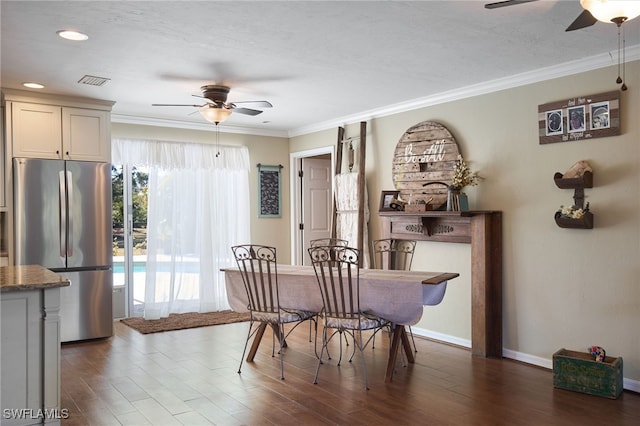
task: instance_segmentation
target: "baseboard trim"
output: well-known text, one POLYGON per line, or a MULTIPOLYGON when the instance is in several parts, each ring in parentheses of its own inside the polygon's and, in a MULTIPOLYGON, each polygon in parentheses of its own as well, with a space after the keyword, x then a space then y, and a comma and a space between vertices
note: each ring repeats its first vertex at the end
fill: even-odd
POLYGON ((466 348, 471 349, 471 341, 467 339, 462 339, 457 337, 428 330, 412 326, 412 333, 416 336, 420 336, 424 337, 441 342, 450 344, 466 348))
MULTIPOLYGON (((457 337, 420 328, 412 327, 412 331, 415 336, 419 336, 449 344, 471 349, 471 341, 467 339, 462 339, 457 337)), ((503 357, 517 361, 551 370, 553 369, 553 360, 524 353, 503 348, 503 357)), ((623 378, 623 389, 630 391, 640 393, 640 381, 623 378)))

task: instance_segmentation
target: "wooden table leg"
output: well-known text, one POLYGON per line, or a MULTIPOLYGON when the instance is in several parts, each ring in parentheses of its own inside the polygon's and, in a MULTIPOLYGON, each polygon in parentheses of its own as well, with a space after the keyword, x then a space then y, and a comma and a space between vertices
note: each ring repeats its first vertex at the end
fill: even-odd
POLYGON ((388 361, 387 366, 385 377, 385 382, 391 382, 396 361, 397 357, 398 349, 400 343, 401 337, 400 335, 401 333, 400 329, 404 327, 394 326, 389 353, 388 361))
POLYGON ((261 323, 254 336, 253 342, 248 355, 247 354, 246 362, 251 362, 253 361, 258 348, 262 338, 267 325, 267 323, 261 323))
POLYGON ((402 329, 401 334, 401 340, 405 353, 407 357, 407 361, 410 363, 415 363, 415 361, 414 352, 413 352, 407 335, 405 326, 403 325, 401 326, 396 326, 401 328, 402 329))
POLYGON ((394 325, 391 344, 390 346, 389 355, 385 378, 385 382, 391 382, 392 380, 394 370, 400 345, 403 347, 409 363, 415 363, 415 358, 404 325, 394 325))

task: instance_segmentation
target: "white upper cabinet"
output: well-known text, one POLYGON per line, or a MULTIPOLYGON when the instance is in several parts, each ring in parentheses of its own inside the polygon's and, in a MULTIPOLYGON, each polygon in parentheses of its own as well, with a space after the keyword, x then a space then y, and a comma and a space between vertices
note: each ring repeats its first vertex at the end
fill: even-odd
POLYGON ((8 106, 11 108, 11 118, 12 131, 10 137, 12 141, 13 157, 19 157, 52 158, 57 159, 62 157, 61 151, 62 147, 62 132, 61 107, 57 106, 14 102, 8 106))
POLYGON ((63 158, 66 159, 105 162, 110 162, 110 140, 108 128, 109 128, 110 115, 107 111, 73 108, 62 108, 62 136, 63 158))
POLYGON ((7 162, 16 157, 73 160, 101 162, 111 162, 111 110, 114 102, 103 100, 52 95, 11 89, 2 89, 5 112, 5 153, 7 162))
POLYGON ((11 102, 12 126, 11 136, 12 140, 13 157, 19 157, 110 162, 109 111, 78 108, 73 108, 41 104, 17 102, 11 102))

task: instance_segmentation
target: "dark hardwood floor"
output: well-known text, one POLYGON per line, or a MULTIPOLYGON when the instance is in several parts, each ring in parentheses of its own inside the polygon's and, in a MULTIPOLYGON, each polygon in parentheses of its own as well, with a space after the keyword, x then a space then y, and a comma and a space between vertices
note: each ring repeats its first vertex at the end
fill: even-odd
MULTIPOLYGON (((145 335, 116 322, 114 338, 62 345, 62 407, 70 414, 62 425, 427 425, 640 425, 640 394, 625 391, 615 400, 552 388, 552 371, 504 359, 473 358, 468 350, 417 338, 416 364, 404 368, 399 361, 392 384, 384 384, 388 339, 377 338, 375 349, 367 348, 366 359, 370 390, 365 392, 359 358, 336 367, 336 358, 321 366, 318 385, 312 383, 316 365, 312 344, 308 342, 308 328, 305 324, 290 336, 285 355, 285 381, 279 378, 279 357, 271 358, 271 332, 267 331, 254 362, 243 364, 242 374, 237 374, 248 322, 145 335)), ((333 346, 332 355, 337 355, 337 346, 333 346)))

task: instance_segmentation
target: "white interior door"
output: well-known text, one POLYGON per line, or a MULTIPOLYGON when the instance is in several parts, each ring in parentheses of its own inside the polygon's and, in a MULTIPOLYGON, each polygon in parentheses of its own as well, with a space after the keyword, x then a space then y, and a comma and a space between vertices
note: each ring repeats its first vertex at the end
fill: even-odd
POLYGON ((326 158, 310 158, 302 158, 302 168, 303 172, 302 183, 302 200, 303 234, 302 243, 303 253, 303 264, 310 265, 307 250, 310 246, 309 241, 314 239, 330 237, 331 229, 332 201, 332 173, 331 160, 326 158))
MULTIPOLYGON (((302 185, 305 173, 304 169, 309 167, 308 160, 325 160, 327 169, 323 185, 329 184, 328 205, 326 224, 327 232, 318 238, 326 238, 330 235, 333 201, 333 167, 335 151, 332 145, 304 151, 295 152, 290 154, 290 181, 291 185, 290 192, 291 220, 291 265, 298 265, 309 264, 303 260, 308 256, 309 239, 313 239, 303 229, 305 220, 309 223, 318 219, 305 218, 304 214, 312 210, 311 205, 303 207, 309 197, 308 190, 309 184, 302 185)), ((311 179, 312 172, 306 172, 307 178, 311 179)), ((318 225, 308 225, 312 228, 318 225)), ((320 180, 316 177, 312 180, 320 180)))

